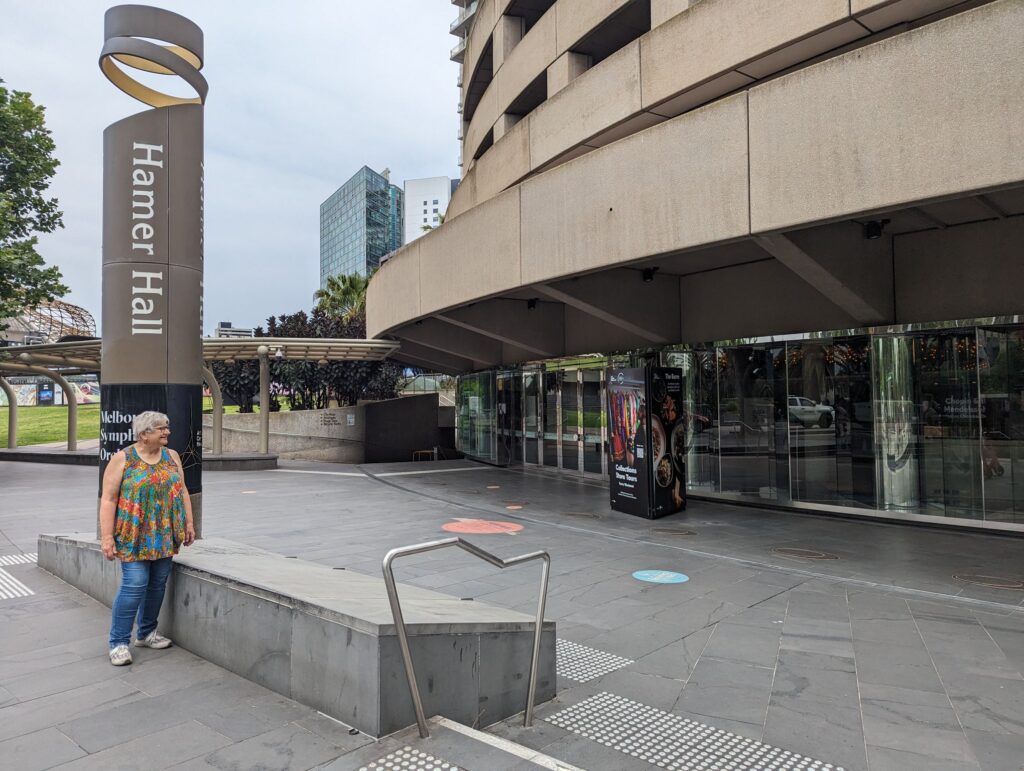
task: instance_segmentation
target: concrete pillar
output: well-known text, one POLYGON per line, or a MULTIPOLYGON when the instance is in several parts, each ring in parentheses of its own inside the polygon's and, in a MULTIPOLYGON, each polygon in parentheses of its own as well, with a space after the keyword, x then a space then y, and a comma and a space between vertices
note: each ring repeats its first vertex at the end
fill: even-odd
POLYGON ((569 51, 560 56, 547 69, 547 97, 551 98, 554 94, 563 89, 577 77, 591 67, 592 61, 590 56, 569 51))
POLYGON ((2 377, 0 377, 0 389, 3 390, 7 397, 9 411, 8 414, 8 434, 7 445, 8 449, 16 449, 17 445, 17 408, 18 408, 16 395, 10 384, 2 377))
POLYGON ((218 456, 222 454, 223 408, 223 403, 221 389, 211 369, 203 366, 202 371, 205 380, 210 389, 213 402, 213 431, 212 454, 218 456))
POLYGON ((68 412, 67 429, 67 451, 75 451, 77 448, 77 399, 75 393, 66 379, 57 373, 49 370, 43 367, 36 367, 36 371, 53 379, 63 390, 67 401, 68 412))
POLYGON ((270 415, 269 362, 269 348, 262 344, 257 350, 259 360, 260 394, 259 454, 269 454, 269 419, 270 415))
POLYGON ((525 33, 525 20, 521 17, 503 15, 494 29, 492 41, 492 71, 496 73, 515 47, 522 39, 525 33))
POLYGON ((493 141, 496 142, 515 125, 521 120, 523 116, 509 113, 504 113, 499 118, 494 125, 493 130, 493 141))

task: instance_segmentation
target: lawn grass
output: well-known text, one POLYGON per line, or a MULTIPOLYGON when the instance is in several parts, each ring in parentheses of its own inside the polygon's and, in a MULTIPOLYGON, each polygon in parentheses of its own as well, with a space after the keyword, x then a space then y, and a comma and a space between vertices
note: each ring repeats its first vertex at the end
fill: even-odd
MULTIPOLYGON (((17 432, 18 446, 65 441, 67 436, 67 406, 20 406, 17 411, 18 425, 17 432)), ((77 439, 98 439, 100 422, 100 404, 79 404, 78 410, 77 439)), ((5 405, 0 410, 0 447, 7 447, 8 409, 5 405)), ((212 413, 212 397, 203 397, 203 413, 212 413)), ((225 405, 225 414, 239 413, 238 405, 225 405)), ((287 405, 283 404, 281 409, 287 409, 287 405)))
MULTIPOLYGON (((63 441, 67 439, 67 406, 21 406, 17 411, 18 422, 17 433, 17 446, 63 441)), ((81 440, 99 438, 100 404, 82 404, 78 407, 77 428, 77 438, 81 440)), ((8 407, 0 407, 0 447, 7 447, 8 407)))

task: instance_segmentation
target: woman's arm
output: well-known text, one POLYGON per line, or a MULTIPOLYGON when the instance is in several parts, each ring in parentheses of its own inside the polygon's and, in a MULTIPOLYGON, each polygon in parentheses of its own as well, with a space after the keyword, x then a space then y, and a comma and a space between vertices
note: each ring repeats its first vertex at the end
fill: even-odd
POLYGON ((184 504, 186 515, 186 537, 183 545, 189 546, 195 541, 196 537, 194 526, 190 495, 185 484, 185 475, 179 454, 173 449, 167 448, 169 453, 179 470, 182 482, 182 487, 184 494, 184 504))
POLYGON ((113 560, 115 556, 114 531, 116 510, 126 459, 123 451, 118 451, 111 458, 104 472, 100 502, 99 514, 102 552, 108 560, 113 560))

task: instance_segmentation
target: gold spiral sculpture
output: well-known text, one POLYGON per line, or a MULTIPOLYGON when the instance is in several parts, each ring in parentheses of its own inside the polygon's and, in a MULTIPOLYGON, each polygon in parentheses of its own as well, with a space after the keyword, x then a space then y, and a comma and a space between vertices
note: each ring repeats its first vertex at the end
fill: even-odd
POLYGON ((163 9, 137 5, 123 5, 110 8, 105 14, 104 25, 105 42, 99 60, 101 70, 111 83, 128 95, 152 107, 158 108, 184 104, 204 104, 208 91, 207 81, 199 71, 203 64, 203 33, 198 26, 184 17, 163 9), (185 98, 167 94, 149 87, 138 81, 123 68, 164 75, 176 75, 189 84, 196 93, 195 97, 185 98), (163 41, 163 45, 151 41, 163 41))

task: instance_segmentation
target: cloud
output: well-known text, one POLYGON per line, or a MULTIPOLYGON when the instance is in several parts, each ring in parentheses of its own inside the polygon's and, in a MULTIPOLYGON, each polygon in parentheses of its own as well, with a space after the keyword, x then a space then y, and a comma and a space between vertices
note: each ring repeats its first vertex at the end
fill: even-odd
MULTIPOLYGON (((457 66, 447 59, 455 40, 446 32, 458 9, 448 3, 423 0, 251 2, 164 1, 159 5, 189 17, 205 30, 205 73, 211 87, 206 108, 205 325, 208 332, 222 319, 243 327, 260 324, 269 316, 309 307, 319 279, 319 204, 364 164, 378 170, 390 167, 393 181, 437 175, 457 176, 457 66)), ((99 320, 103 128, 145 107, 110 86, 97 68, 105 9, 114 3, 87 0, 5 0, 0 35, 0 74, 9 88, 31 92, 36 102, 44 105, 61 164, 51 188, 65 213, 65 229, 40 238, 40 250, 49 263, 59 265, 72 292, 67 299, 88 308, 99 320)))

